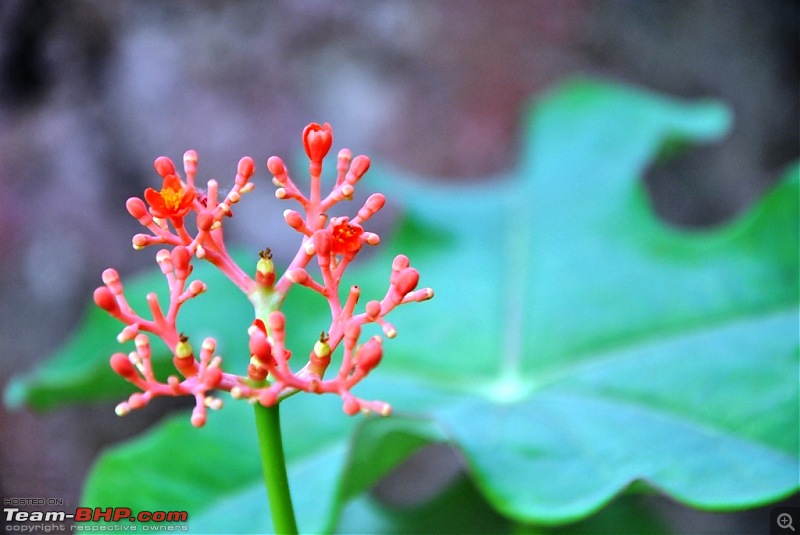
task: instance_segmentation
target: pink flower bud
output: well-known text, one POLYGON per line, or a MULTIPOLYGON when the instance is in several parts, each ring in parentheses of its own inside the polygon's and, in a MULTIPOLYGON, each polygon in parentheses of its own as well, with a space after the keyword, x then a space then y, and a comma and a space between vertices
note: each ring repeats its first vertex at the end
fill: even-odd
POLYGON ((317 123, 311 123, 305 127, 302 137, 305 151, 309 158, 313 162, 321 162, 330 150, 332 143, 332 131, 331 126, 327 123, 320 125, 317 123))
POLYGON ((410 262, 407 256, 401 254, 396 256, 392 264, 392 271, 399 271, 409 266, 410 262))
POLYGON ((192 412, 192 415, 190 420, 192 425, 195 427, 202 427, 206 422, 207 417, 204 407, 195 407, 192 412))
POLYGON ((285 276, 291 281, 298 284, 303 284, 307 281, 309 277, 307 271, 302 268, 294 268, 286 271, 285 276))
POLYGON ((294 210, 288 209, 284 211, 284 218, 287 224, 291 227, 296 230, 302 230, 305 226, 305 222, 303 218, 300 213, 294 210))
POLYGON ((368 219, 371 217, 385 205, 385 196, 379 193, 377 193, 370 196, 358 213, 358 218, 363 221, 368 219))
POLYGON ((196 296, 208 290, 206 284, 199 280, 194 280, 189 284, 188 290, 191 295, 196 296))
POLYGON ((255 169, 255 165, 253 159, 250 157, 244 157, 238 162, 237 173, 244 179, 240 181, 237 175, 236 183, 240 186, 247 182, 253 174, 255 169))
POLYGON ((183 246, 176 246, 171 253, 171 258, 173 266, 176 272, 177 277, 184 280, 188 277, 190 270, 190 261, 192 256, 189 250, 183 246))
POLYGON ((119 306, 114 296, 107 286, 100 286, 94 292, 94 300, 97 305, 98 306, 112 315, 116 314, 119 310, 119 306))
POLYGON ((347 175, 346 180, 349 184, 354 184, 361 179, 364 174, 366 173, 370 166, 370 159, 364 155, 359 155, 354 158, 350 167, 350 170, 347 175))
POLYGON ((129 380, 138 376, 137 371, 129 360, 128 356, 122 353, 114 353, 110 359, 110 364, 113 371, 122 377, 129 380))
POLYGON ((143 200, 137 197, 131 197, 126 202, 126 207, 131 216, 140 221, 145 220, 148 222, 152 219, 143 200))
POLYGON ((372 338, 359 348, 355 356, 357 367, 366 373, 376 367, 381 362, 383 348, 380 338, 376 336, 372 338))
POLYGON ((419 280, 419 274, 417 270, 410 267, 402 269, 399 273, 395 283, 395 287, 400 295, 404 296, 415 289, 419 280))
POLYGON ((187 175, 188 176, 192 176, 196 173, 197 169, 198 156, 195 150, 189 150, 185 152, 183 157, 184 169, 187 175))
POLYGON ((371 318, 375 318, 379 316, 381 309, 381 305, 379 301, 373 300, 366 303, 366 311, 367 315, 371 318))
POLYGON ((271 174, 278 177, 286 173, 285 167, 283 162, 281 158, 277 156, 271 156, 267 161, 267 166, 271 174))
POLYGON ((151 241, 149 236, 142 234, 135 234, 132 239, 132 244, 135 249, 141 249, 149 245, 151 241))
POLYGON ((360 404, 355 399, 351 398, 346 398, 343 403, 343 411, 348 415, 352 416, 359 412, 360 408, 360 404))
POLYGON ((173 162, 169 158, 162 156, 155 159, 154 166, 157 172, 161 177, 165 178, 169 175, 175 175, 176 173, 175 167, 173 162))
POLYGON ((266 332, 263 331, 262 328, 256 327, 251 329, 249 345, 249 350, 251 355, 256 357, 262 364, 266 365, 271 363, 272 359, 272 348, 267 338, 266 332))

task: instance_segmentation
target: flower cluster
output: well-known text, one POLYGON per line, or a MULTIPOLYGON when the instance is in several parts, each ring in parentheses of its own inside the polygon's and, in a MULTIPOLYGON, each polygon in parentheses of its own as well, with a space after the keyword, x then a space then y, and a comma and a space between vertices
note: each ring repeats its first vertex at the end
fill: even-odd
POLYGON ((119 416, 142 407, 158 396, 193 396, 196 402, 191 419, 194 426, 204 425, 208 408, 218 409, 223 402, 212 391, 229 391, 232 397, 270 406, 297 392, 332 393, 341 397, 345 413, 373 412, 386 416, 392 411, 387 403, 356 398, 350 391, 382 360, 383 337, 376 335, 360 343, 363 325, 375 322, 389 339, 396 335, 396 330, 385 318, 398 305, 430 299, 433 295, 431 288, 417 289, 419 274, 402 254, 393 260, 387 293, 382 299, 368 301, 361 312, 356 312, 361 290, 352 285, 342 301, 340 283, 345 269, 365 245, 378 245, 379 236, 362 227, 386 203, 383 194, 372 194, 354 217, 328 217, 327 212, 340 201, 352 199, 355 186, 369 168, 370 160, 365 156, 353 157, 347 148, 338 153, 337 178, 327 197, 321 197, 321 165, 332 144, 331 125, 312 123, 303 130, 303 144, 309 159, 310 191, 306 197, 292 181, 281 158, 271 157, 267 163, 279 199, 297 201, 301 210, 285 210, 285 222, 302 235, 299 249, 285 272, 278 278, 269 248, 261 252, 252 278, 227 253, 223 236, 224 222, 243 195, 253 190, 254 161, 248 156, 240 160, 233 186, 221 201, 218 182, 209 179, 204 193, 196 186, 197 154, 188 150, 184 156, 184 180, 180 177, 172 161, 163 156, 155 160, 155 170, 164 179, 160 191, 149 187, 142 198, 128 199, 127 211, 149 231, 132 237, 134 249, 161 245, 155 258, 169 286, 169 303, 164 307, 154 292, 147 295, 150 318, 143 317, 128 305, 118 273, 110 268, 102 274, 104 284, 94 291, 95 303, 126 325, 116 338, 122 343, 134 340, 135 349, 130 354, 116 353, 110 359, 112 370, 140 389, 115 408, 119 416), (202 294, 208 288, 201 280, 190 280, 194 259, 207 260, 228 277, 252 302, 256 317, 248 329, 250 360, 244 376, 224 372, 214 337, 203 340, 198 354, 187 336, 178 329, 178 313, 185 302, 202 294), (329 330, 311 340, 308 361, 297 371, 289 367, 291 352, 286 346, 285 317, 279 308, 293 285, 305 286, 327 300, 332 318, 329 330), (171 352, 177 373, 161 383, 153 374, 149 333, 161 339, 171 352), (343 346, 336 375, 324 378, 339 345, 343 346), (318 268, 318 274, 309 273, 309 266, 318 268), (193 226, 186 228, 193 213, 193 226))

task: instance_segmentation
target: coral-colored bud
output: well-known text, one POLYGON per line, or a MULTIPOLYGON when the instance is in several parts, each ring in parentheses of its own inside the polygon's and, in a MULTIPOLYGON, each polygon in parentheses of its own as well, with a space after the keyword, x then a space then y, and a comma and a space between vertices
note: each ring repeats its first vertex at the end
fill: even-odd
POLYGON ((244 180, 240 182, 238 176, 237 177, 236 183, 241 186, 252 176, 255 170, 255 165, 253 159, 250 157, 244 157, 240 159, 237 168, 237 172, 244 180))
POLYGON ((187 175, 195 175, 197 168, 198 156, 195 150, 189 150, 184 153, 183 157, 184 169, 187 175))
POLYGON ((404 296, 415 289, 419 280, 419 274, 417 270, 410 267, 408 267, 401 270, 398 275, 395 284, 395 288, 397 289, 398 293, 404 296))
POLYGON ((206 422, 206 413, 204 409, 200 407, 195 407, 192 412, 192 415, 190 420, 192 425, 195 427, 202 427, 206 422))
POLYGON ((152 221, 152 219, 143 200, 137 197, 130 197, 126 202, 126 207, 131 216, 138 220, 148 219, 152 221))
POLYGON ((200 280, 195 280, 190 283, 188 290, 192 296, 196 296, 206 291, 208 286, 200 280))
POLYGON ((366 304, 366 311, 367 315, 371 318, 375 318, 379 316, 381 311, 381 305, 379 301, 373 300, 366 304))
POLYGON ((308 274, 306 270, 302 268, 295 268, 290 270, 287 270, 285 274, 288 279, 294 283, 300 284, 304 284, 308 279, 308 274))
POLYGON ((326 156, 330 149, 332 144, 332 131, 331 127, 327 122, 323 125, 316 123, 311 123, 305 127, 302 135, 305 151, 309 158, 313 162, 320 162, 326 156))
POLYGON ((399 271, 409 266, 410 262, 407 256, 401 254, 396 256, 392 264, 392 271, 399 271))
POLYGON ((346 180, 348 183, 353 184, 362 178, 362 176, 366 173, 370 166, 370 159, 364 155, 360 155, 353 158, 350 170, 347 175, 346 180))
POLYGON ((130 413, 131 409, 127 402, 120 402, 115 408, 115 413, 120 417, 125 416, 130 413))
POLYGON ((371 246, 377 246, 380 242, 380 236, 374 233, 370 232, 366 232, 363 234, 363 238, 366 243, 371 246))
POLYGON ((196 223, 197 223, 198 230, 206 232, 210 231, 215 221, 213 214, 209 211, 203 211, 197 215, 196 223))
POLYGON ((112 292, 105 286, 100 286, 94 292, 94 300, 97 305, 104 310, 113 315, 119 310, 119 306, 112 292))
POLYGON ((271 156, 267 161, 267 166, 270 173, 276 177, 280 177, 282 175, 286 173, 285 165, 280 157, 276 156, 271 156))
POLYGON ((363 207, 359 210, 358 215, 359 219, 363 221, 368 219, 371 217, 385 205, 385 196, 379 193, 377 193, 370 196, 365 203, 363 207))
POLYGON ((185 279, 188 277, 190 270, 190 261, 192 256, 188 248, 181 246, 176 246, 171 253, 171 258, 173 266, 179 279, 185 279))
POLYGON ((119 276, 117 271, 112 268, 108 268, 102 272, 102 279, 105 284, 110 285, 114 284, 119 282, 119 276))
POLYGON ((364 372, 368 372, 378 365, 381 360, 383 350, 381 338, 375 336, 360 347, 355 356, 356 362, 356 366, 364 372))
POLYGON ((296 230, 300 230, 305 226, 305 222, 303 218, 300 213, 294 210, 288 209, 284 211, 283 215, 286 222, 289 226, 296 230))
POLYGON ((164 156, 162 156, 155 159, 154 166, 157 172, 161 177, 165 178, 169 175, 175 175, 176 173, 174 164, 171 159, 164 156))
POLYGON ((114 353, 110 359, 110 364, 113 371, 122 377, 129 380, 134 378, 138 375, 134 367, 126 354, 120 353, 114 353))
POLYGON ((147 246, 151 242, 148 236, 144 234, 135 234, 132 239, 132 244, 135 249, 139 250, 147 246))
POLYGON ((272 361, 272 348, 268 340, 265 332, 259 328, 252 328, 250 335, 249 346, 250 354, 258 359, 262 364, 266 365, 272 361))
POLYGON ((343 403, 343 411, 348 415, 352 416, 359 412, 360 408, 359 402, 352 398, 346 398, 343 403))

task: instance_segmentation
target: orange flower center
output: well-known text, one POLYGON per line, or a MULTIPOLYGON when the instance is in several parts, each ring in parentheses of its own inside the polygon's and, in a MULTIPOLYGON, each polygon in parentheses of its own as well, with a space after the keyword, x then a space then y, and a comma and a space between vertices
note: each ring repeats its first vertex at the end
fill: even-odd
POLYGON ((353 252, 359 249, 360 245, 360 237, 364 230, 359 227, 346 223, 337 225, 333 227, 334 250, 336 252, 353 252))
POLYGON ((182 188, 175 188, 169 187, 161 190, 160 194, 164 201, 167 208, 171 211, 177 211, 179 208, 184 195, 184 192, 182 188))

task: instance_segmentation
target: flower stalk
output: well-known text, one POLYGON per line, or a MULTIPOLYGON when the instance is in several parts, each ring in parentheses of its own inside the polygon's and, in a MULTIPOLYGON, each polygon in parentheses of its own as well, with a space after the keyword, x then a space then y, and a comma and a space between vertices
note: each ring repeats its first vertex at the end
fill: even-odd
POLYGON ((279 404, 266 407, 256 404, 255 408, 256 426, 259 442, 259 448, 274 530, 275 534, 297 535, 298 531, 288 480, 281 432, 279 404))

